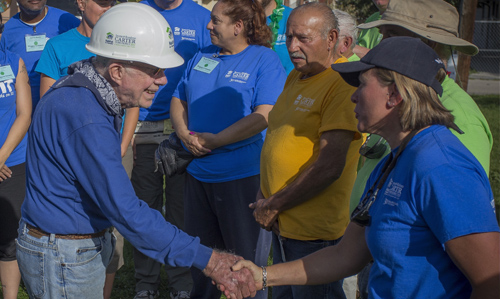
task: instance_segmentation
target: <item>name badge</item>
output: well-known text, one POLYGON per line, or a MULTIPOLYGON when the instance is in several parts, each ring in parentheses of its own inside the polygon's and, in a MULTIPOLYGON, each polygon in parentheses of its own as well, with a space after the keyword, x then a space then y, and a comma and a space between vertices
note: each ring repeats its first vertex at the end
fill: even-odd
POLYGON ((219 61, 213 60, 209 58, 203 57, 201 59, 194 68, 195 70, 203 72, 209 74, 212 72, 219 63, 219 61))
POLYGON ((34 35, 26 35, 25 38, 26 48, 26 52, 44 51, 43 50, 47 41, 46 35, 44 34, 38 34, 34 35))
POLYGON ((15 76, 10 65, 5 65, 7 66, 1 66, 0 69, 0 82, 16 78, 15 77, 15 76))

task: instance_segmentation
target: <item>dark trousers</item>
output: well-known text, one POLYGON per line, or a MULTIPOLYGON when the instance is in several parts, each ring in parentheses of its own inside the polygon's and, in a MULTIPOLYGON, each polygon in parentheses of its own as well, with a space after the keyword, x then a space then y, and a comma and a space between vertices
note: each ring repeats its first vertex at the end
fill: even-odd
MULTIPOLYGON (((271 242, 271 233, 260 228, 253 216, 253 211, 247 206, 255 200, 260 184, 260 179, 259 175, 232 181, 219 183, 206 183, 199 181, 188 174, 186 178, 185 191, 185 210, 186 232, 191 235, 200 237, 201 243, 209 247, 229 251, 255 263, 260 266, 267 265, 271 242)), ((191 268, 194 286, 190 298, 207 298, 219 299, 221 293, 199 269, 191 268)), ((267 299, 267 290, 258 292, 256 298, 267 299)))
MULTIPOLYGON (((151 144, 136 145, 136 158, 131 180, 137 196, 148 204, 148 206, 161 212, 163 204, 163 193, 165 192, 165 219, 182 230, 184 226, 184 183, 185 175, 177 175, 173 177, 165 179, 165 191, 163 188, 163 175, 159 172, 155 172, 154 154, 159 145, 151 144)), ((160 276, 161 264, 143 254, 134 248, 133 258, 134 258, 136 285, 136 292, 143 290, 157 290, 160 283, 160 276)), ((192 287, 192 282, 189 268, 173 267, 166 265, 165 270, 168 276, 169 286, 172 292, 181 291, 190 291, 192 287)))
MULTIPOLYGON (((276 264, 296 260, 306 256, 323 248, 337 244, 341 238, 330 241, 321 240, 305 241, 291 239, 280 237, 273 233, 273 263, 276 264)), ((343 279, 329 284, 318 285, 298 286, 281 286, 273 287, 272 295, 273 299, 299 299, 318 298, 329 299, 347 299, 343 290, 343 279)))
POLYGON ((21 216, 21 207, 25 197, 26 187, 25 162, 8 168, 12 171, 12 177, 0 182, 0 261, 11 261, 16 260, 16 252, 15 237, 17 239, 19 223, 21 216))

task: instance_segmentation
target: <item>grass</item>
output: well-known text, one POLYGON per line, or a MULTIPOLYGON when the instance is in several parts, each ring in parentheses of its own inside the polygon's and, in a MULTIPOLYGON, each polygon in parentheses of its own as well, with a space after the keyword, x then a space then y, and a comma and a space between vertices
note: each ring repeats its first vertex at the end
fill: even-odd
POLYGON ((480 96, 473 96, 473 97, 487 120, 494 139, 493 148, 491 153, 490 166, 490 182, 496 203, 496 214, 498 222, 500 223, 500 147, 500 95, 482 95, 480 96))
MULTIPOLYGON (((482 95, 480 96, 473 96, 488 122, 494 139, 494 144, 491 154, 490 177, 490 181, 496 202, 497 218, 500 223, 500 136, 500 95, 482 95)), ((125 265, 117 272, 113 292, 111 298, 116 299, 128 299, 133 298, 134 294, 135 281, 134 276, 134 267, 132 257, 132 246, 126 240, 124 251, 125 265)), ((162 276, 160 288, 161 298, 168 298, 167 277, 162 267, 161 278, 162 276)), ((17 299, 29 299, 22 285, 17 299)), ((0 293, 0 299, 3 299, 1 292, 0 293)))

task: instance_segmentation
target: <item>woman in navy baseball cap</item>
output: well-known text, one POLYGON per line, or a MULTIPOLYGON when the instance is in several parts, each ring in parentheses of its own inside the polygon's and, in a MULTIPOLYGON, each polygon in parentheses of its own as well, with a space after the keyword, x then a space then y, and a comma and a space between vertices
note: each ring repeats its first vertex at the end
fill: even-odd
POLYGON ((390 145, 393 151, 379 163, 368 180, 362 200, 351 216, 351 221, 341 242, 302 259, 261 269, 246 261, 239 262, 233 269, 249 268, 253 272, 257 287, 290 284, 319 284, 337 280, 358 273, 370 260, 374 260, 369 279, 369 298, 497 298, 500 293, 500 234, 494 211, 493 196, 486 173, 478 161, 451 132, 449 128, 459 131, 450 112, 442 106, 438 96, 442 91, 438 78, 443 76, 443 63, 432 49, 416 38, 394 37, 383 41, 358 62, 332 65, 349 84, 359 87, 352 97, 360 132, 380 134, 390 145))

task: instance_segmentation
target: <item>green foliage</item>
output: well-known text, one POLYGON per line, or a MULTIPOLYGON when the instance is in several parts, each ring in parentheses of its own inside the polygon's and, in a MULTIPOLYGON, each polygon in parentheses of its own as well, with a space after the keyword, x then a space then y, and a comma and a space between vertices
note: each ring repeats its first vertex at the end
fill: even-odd
POLYGON ((346 12, 355 17, 359 24, 362 24, 369 16, 378 11, 377 7, 373 4, 372 0, 335 0, 335 8, 346 12))

